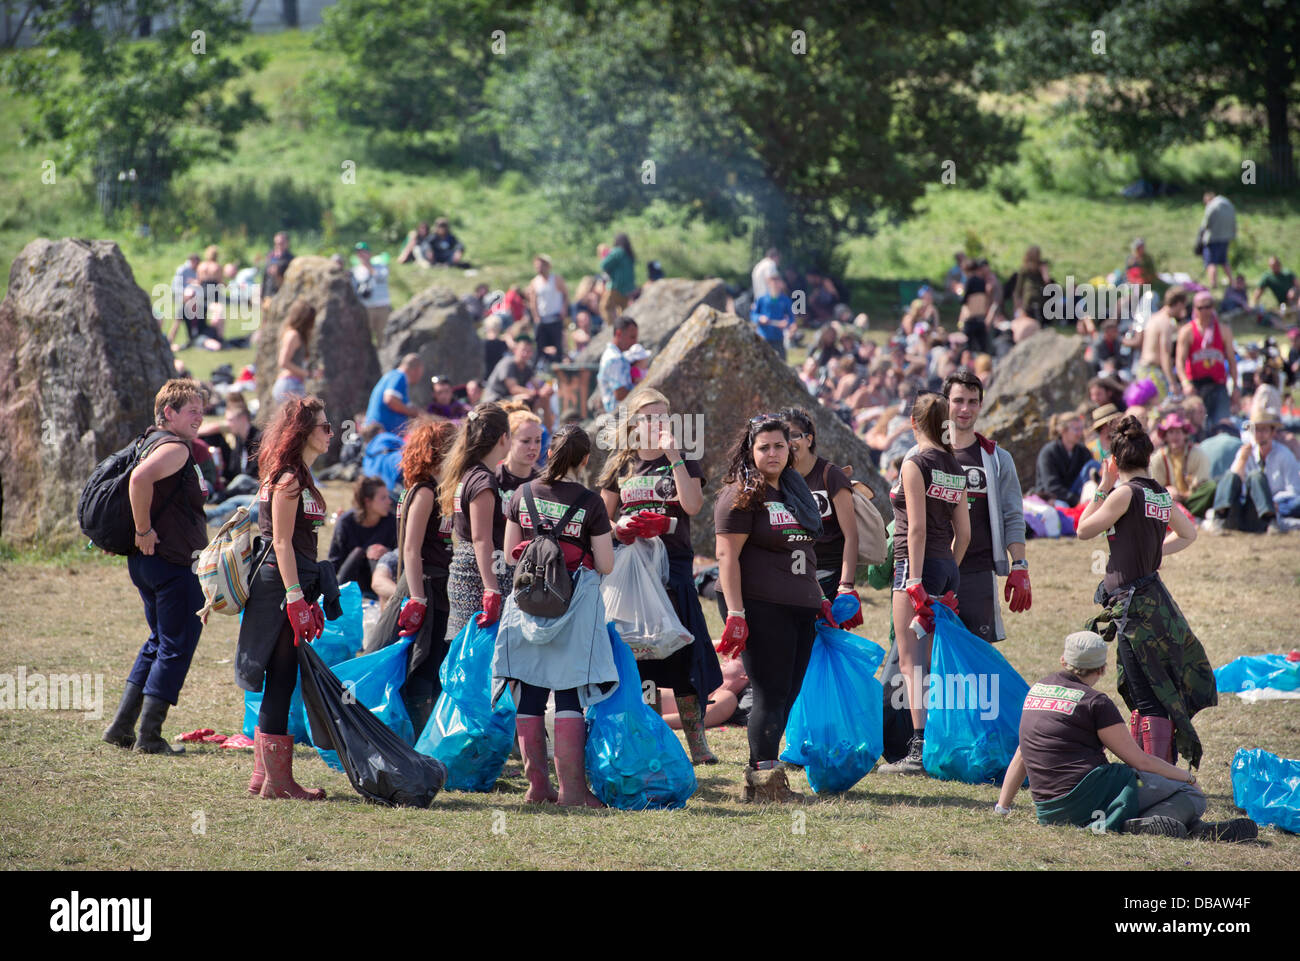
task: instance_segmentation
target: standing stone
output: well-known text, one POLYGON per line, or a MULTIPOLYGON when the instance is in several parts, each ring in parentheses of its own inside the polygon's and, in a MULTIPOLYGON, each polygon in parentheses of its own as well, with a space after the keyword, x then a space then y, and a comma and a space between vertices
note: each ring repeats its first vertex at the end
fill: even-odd
POLYGON ((1036 482, 1036 461, 1039 450, 1052 439, 1049 422, 1052 415, 1074 409, 1087 398, 1087 385, 1093 371, 1084 356, 1085 346, 1081 338, 1064 336, 1052 329, 1044 329, 1014 347, 999 363, 986 393, 978 426, 980 431, 1012 453, 1023 491, 1032 491, 1036 482))
MULTIPOLYGON (((719 279, 697 280, 674 278, 656 281, 648 285, 637 299, 624 312, 638 322, 638 341, 654 354, 664 349, 686 320, 693 315, 699 306, 706 305, 717 311, 725 311, 727 300, 726 286, 719 279)), ((578 358, 581 363, 597 364, 611 338, 610 324, 606 324, 593 338, 578 358)))
MULTIPOLYGON (((650 386, 670 398, 672 413, 687 416, 680 439, 686 457, 698 454, 707 479, 704 508, 692 518, 692 538, 696 552, 708 557, 715 554, 713 507, 722 485, 731 449, 751 417, 790 406, 802 407, 811 415, 816 428, 818 453, 838 465, 853 464, 853 476, 872 489, 874 503, 887 523, 892 517, 886 483, 872 464, 869 449, 835 414, 812 399, 794 371, 762 340, 748 320, 701 305, 653 361, 637 390, 650 386)), ((595 477, 606 451, 593 451, 591 477, 595 477)))
POLYGON ((256 364, 260 406, 259 421, 267 424, 272 407, 271 390, 276 378, 279 337, 288 311, 297 298, 304 298, 316 308, 315 326, 311 338, 307 367, 323 367, 324 377, 307 381, 307 393, 324 400, 327 418, 336 427, 329 450, 318 463, 321 467, 337 460, 346 430, 340 426, 352 420, 358 430, 371 392, 380 375, 379 362, 370 335, 367 312, 354 292, 350 273, 325 257, 305 256, 295 258, 287 269, 281 286, 263 314, 256 364))
POLYGON ((39 238, 29 243, 12 263, 6 297, 0 305, 0 451, 0 485, 7 495, 1 534, 8 541, 57 549, 82 542, 75 511, 81 490, 98 462, 127 444, 152 423, 154 395, 174 372, 172 354, 146 294, 138 285, 116 242, 39 238))
POLYGON ((390 316, 385 330, 384 343, 379 355, 382 371, 395 369, 403 354, 418 353, 422 359, 425 375, 418 384, 409 384, 411 404, 425 408, 432 400, 431 377, 436 375, 460 383, 483 377, 484 349, 474 321, 462 301, 448 289, 434 286, 418 294, 400 310, 390 316))

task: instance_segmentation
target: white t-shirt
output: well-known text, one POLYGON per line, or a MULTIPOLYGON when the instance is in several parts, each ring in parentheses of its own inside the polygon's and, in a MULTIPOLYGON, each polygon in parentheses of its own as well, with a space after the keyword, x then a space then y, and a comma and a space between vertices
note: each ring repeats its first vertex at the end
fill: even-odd
POLYGON ((538 321, 550 317, 562 314, 564 298, 557 285, 554 272, 543 280, 539 275, 534 277, 530 285, 536 297, 539 316, 538 321))
POLYGON ((389 270, 387 264, 376 263, 373 259, 369 268, 363 264, 359 264, 352 269, 354 287, 358 288, 369 279, 371 283, 371 288, 369 296, 361 296, 361 300, 366 307, 388 306, 391 302, 388 285, 389 270))

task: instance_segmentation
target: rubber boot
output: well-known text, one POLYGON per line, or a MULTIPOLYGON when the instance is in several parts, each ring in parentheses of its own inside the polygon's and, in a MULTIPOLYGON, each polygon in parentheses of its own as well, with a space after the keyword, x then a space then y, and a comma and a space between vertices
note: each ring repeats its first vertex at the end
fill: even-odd
POLYGON ((1230 843, 1242 842, 1258 839, 1258 827, 1255 821, 1249 818, 1235 818, 1227 821, 1215 822, 1200 821, 1192 827, 1190 834, 1193 839, 1230 843))
POLYGON ((587 787, 585 767, 586 719, 579 717, 557 717, 555 721, 555 760, 559 786, 558 805, 564 806, 600 808, 604 806, 587 787))
POLYGON ((135 751, 143 753, 169 755, 182 755, 185 751, 184 747, 174 748, 163 737, 161 732, 162 726, 171 705, 164 700, 146 695, 143 699, 142 711, 138 738, 134 747, 135 751))
POLYGON ((265 777, 259 796, 265 799, 325 800, 324 789, 305 789, 295 782, 292 775, 293 735, 271 735, 259 732, 262 743, 265 777))
POLYGON ((694 695, 677 697, 678 712, 683 731, 691 756, 693 765, 711 765, 718 764, 719 760, 709 749, 705 735, 705 728, 699 696, 694 695))
POLYGON ((743 801, 747 803, 798 803, 804 801, 804 795, 791 791, 785 770, 780 765, 768 769, 756 770, 747 766, 745 770, 745 785, 743 801))
POLYGON ((106 742, 129 750, 135 743, 136 739, 135 727, 141 711, 144 693, 140 687, 129 681, 125 683, 124 691, 116 715, 108 728, 103 732, 102 739, 106 742))
POLYGON ((1178 819, 1168 816, 1154 816, 1143 818, 1130 819, 1122 822, 1122 833, 1180 838, 1187 838, 1189 834, 1187 827, 1178 819))
POLYGON ((259 727, 255 727, 254 746, 254 770, 248 786, 248 792, 252 795, 258 795, 265 780, 265 770, 263 752, 263 743, 259 727))
POLYGON ((1172 764, 1176 764, 1176 755, 1174 751, 1174 728, 1171 719, 1148 716, 1142 716, 1140 720, 1141 746, 1144 752, 1172 764))
POLYGON ((516 717, 517 743, 523 762, 524 773, 530 785, 525 797, 525 803, 554 803, 558 801, 558 794, 551 785, 547 761, 544 718, 539 716, 516 717))

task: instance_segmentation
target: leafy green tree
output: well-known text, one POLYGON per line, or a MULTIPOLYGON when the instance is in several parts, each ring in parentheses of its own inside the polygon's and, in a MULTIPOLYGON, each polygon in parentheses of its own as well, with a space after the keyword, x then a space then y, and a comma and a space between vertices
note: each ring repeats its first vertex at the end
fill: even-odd
POLYGON ((1003 80, 1014 89, 1033 89, 1053 79, 1070 78, 1071 92, 1061 109, 1084 111, 1085 123, 1100 144, 1133 156, 1143 176, 1153 177, 1161 151, 1174 144, 1198 141, 1213 133, 1236 138, 1246 147, 1259 144, 1259 132, 1266 129, 1267 153, 1265 164, 1270 181, 1287 186, 1295 183, 1295 163, 1290 133, 1295 102, 1300 90, 1300 5, 1288 0, 1027 0, 1021 0, 1020 27, 1006 36, 1003 80))
POLYGON ((260 70, 263 59, 251 53, 238 58, 233 51, 249 30, 237 0, 49 0, 36 19, 36 47, 8 57, 3 69, 6 84, 37 99, 36 124, 23 133, 28 142, 61 142, 63 170, 87 163, 93 166, 99 201, 106 214, 116 207, 137 203, 145 210, 159 203, 169 182, 201 159, 216 157, 234 149, 236 134, 249 123, 265 120, 265 113, 246 89, 230 95, 229 86, 247 70, 260 70), (147 40, 133 41, 130 36, 143 17, 166 18, 147 40))

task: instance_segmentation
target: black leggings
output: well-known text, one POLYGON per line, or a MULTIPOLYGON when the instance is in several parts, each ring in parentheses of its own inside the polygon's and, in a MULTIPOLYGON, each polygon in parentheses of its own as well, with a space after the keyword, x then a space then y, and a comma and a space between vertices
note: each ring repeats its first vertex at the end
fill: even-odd
POLYGON ((341 584, 351 581, 355 581, 364 593, 373 593, 371 582, 373 567, 372 563, 366 554, 366 547, 357 547, 350 552, 337 569, 337 581, 341 584))
POLYGON ((741 660, 752 684, 753 700, 747 726, 751 768, 761 762, 777 760, 782 736, 790 710, 800 690, 815 638, 815 622, 818 610, 778 604, 746 598, 745 606, 749 635, 741 660))
MULTIPOLYGON (((528 716, 541 716, 545 714, 550 690, 523 682, 518 682, 517 707, 517 714, 528 716)), ((582 713, 582 707, 576 688, 555 691, 556 712, 573 712, 582 713)))
POLYGON ((266 666, 262 701, 259 713, 258 725, 263 734, 284 735, 288 734, 288 720, 292 695, 297 683, 299 666, 293 639, 293 632, 286 620, 280 631, 274 650, 266 666))
POLYGON ((1121 636, 1117 645, 1117 657, 1124 670, 1124 679, 1133 703, 1141 716, 1168 718, 1167 711, 1157 698, 1139 660, 1125 637, 1121 636))

